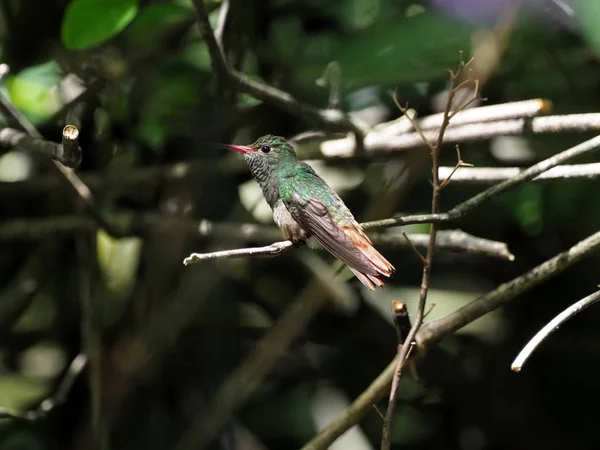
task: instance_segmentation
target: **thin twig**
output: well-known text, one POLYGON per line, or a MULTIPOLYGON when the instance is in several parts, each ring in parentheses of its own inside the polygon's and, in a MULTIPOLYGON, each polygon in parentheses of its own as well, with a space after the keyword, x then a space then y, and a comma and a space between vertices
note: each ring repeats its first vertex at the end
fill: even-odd
MULTIPOLYGON (((417 312, 410 330, 403 343, 398 350, 398 357, 390 391, 389 400, 382 431, 381 450, 389 450, 391 446, 392 431, 395 415, 395 408, 399 383, 403 367, 412 349, 412 343, 423 322, 434 255, 436 247, 436 237, 439 226, 435 223, 431 223, 429 237, 425 259, 423 263, 422 278, 417 312)), ((419 135, 430 150, 432 161, 432 191, 431 214, 438 214, 440 201, 441 183, 439 176, 440 152, 444 139, 445 133, 451 118, 451 110, 454 98, 457 92, 456 81, 459 74, 467 67, 472 60, 467 63, 461 62, 457 74, 451 73, 451 85, 441 125, 435 143, 426 137, 416 124, 414 125, 419 135)), ((473 96, 478 97, 477 85, 473 96)), ((399 104, 395 98, 396 103, 399 104)))
MULTIPOLYGON (((415 337, 421 355, 442 338, 460 329, 489 312, 494 310, 515 299, 529 290, 547 280, 554 277, 594 252, 600 250, 600 232, 597 232, 565 251, 539 265, 522 275, 502 285, 443 318, 424 324, 415 337)), ((326 450, 340 436, 347 430, 358 423, 365 415, 371 411, 372 405, 382 399, 388 390, 396 367, 397 357, 380 374, 357 398, 344 412, 342 416, 332 422, 313 439, 302 448, 302 450, 326 450)))
POLYGON ((527 344, 521 351, 515 359, 511 366, 511 371, 520 372, 526 361, 540 344, 563 324, 568 320, 585 309, 600 301, 600 290, 571 305, 555 317, 538 332, 527 344))
MULTIPOLYGON (((435 146, 433 142, 427 137, 425 135, 422 129, 418 125, 414 117, 409 113, 408 108, 408 104, 402 106, 399 101, 397 95, 397 90, 395 90, 393 97, 393 101, 397 107, 408 120, 412 126, 421 141, 423 143, 427 146, 432 155, 435 150, 435 146)), ((444 127, 444 122, 443 120, 440 127, 444 127)))
POLYGON ((73 359, 66 373, 54 394, 50 397, 41 402, 39 406, 35 409, 27 411, 19 411, 0 407, 0 419, 4 419, 8 418, 33 422, 46 417, 52 410, 61 405, 66 401, 67 396, 75 382, 87 365, 88 360, 85 354, 81 353, 73 359))
POLYGON ((252 79, 241 73, 229 68, 213 32, 205 5, 203 0, 193 0, 202 35, 207 45, 211 59, 211 65, 215 74, 219 80, 239 92, 245 93, 259 100, 264 101, 280 108, 294 115, 319 123, 331 129, 349 131, 355 135, 355 144, 352 149, 361 152, 364 147, 363 143, 365 132, 364 128, 341 111, 336 109, 319 109, 299 101, 290 94, 252 79))
POLYGON ((215 39, 217 43, 222 54, 224 54, 224 34, 228 16, 230 5, 230 0, 223 0, 220 7, 218 21, 214 31, 215 39))
POLYGON ((424 255, 422 253, 415 245, 405 232, 406 231, 402 230, 402 235, 419 258, 424 265, 426 263, 426 259, 424 255))
MULTIPOLYGON (((435 242, 439 249, 475 254, 512 261, 516 259, 505 243, 479 238, 459 230, 440 231, 435 242)), ((291 241, 279 241, 267 246, 235 249, 208 253, 193 253, 184 259, 183 264, 187 265, 214 259, 226 259, 242 257, 271 257, 278 256, 294 246, 291 241)), ((372 242, 377 245, 391 247, 404 247, 409 246, 420 258, 422 262, 426 259, 417 247, 426 248, 429 238, 429 234, 414 234, 408 235, 402 231, 403 240, 397 235, 386 233, 378 233, 369 235, 372 242)), ((2 235, 2 228, 0 224, 0 242, 2 235)))
POLYGON ((213 32, 209 19, 208 11, 207 11, 203 0, 193 0, 197 18, 200 28, 201 34, 208 48, 210 56, 212 69, 218 80, 224 84, 228 84, 230 81, 230 71, 221 48, 213 32))
POLYGON ((573 158, 592 153, 596 151, 600 148, 600 136, 595 137, 538 163, 519 173, 518 175, 487 189, 475 196, 461 203, 445 213, 416 215, 369 222, 361 224, 365 229, 373 228, 386 227, 397 225, 405 225, 419 223, 450 223, 462 218, 476 208, 486 201, 535 178, 541 174, 573 158))
POLYGON ((280 241, 267 246, 231 250, 200 254, 198 253, 193 253, 184 259, 183 264, 187 265, 213 259, 225 259, 239 257, 273 257, 281 254, 295 245, 290 241, 280 241))
MULTIPOLYGON (((440 177, 445 179, 444 180, 440 185, 440 189, 443 189, 448 185, 456 171, 461 167, 473 167, 473 164, 466 163, 462 160, 460 152, 460 149, 458 145, 456 145, 457 158, 457 162, 455 166, 451 172, 445 177, 440 177)), ((439 172, 439 167, 438 170, 439 172)))

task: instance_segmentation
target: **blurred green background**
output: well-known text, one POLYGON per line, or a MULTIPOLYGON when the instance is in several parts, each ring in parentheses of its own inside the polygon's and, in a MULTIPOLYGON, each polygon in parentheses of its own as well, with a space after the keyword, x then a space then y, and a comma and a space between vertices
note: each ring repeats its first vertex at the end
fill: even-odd
MULTIPOLYGON (((135 236, 116 239, 93 225, 75 195, 44 160, 19 150, 3 150, 0 161, 0 405, 21 410, 33 408, 54 392, 72 357, 84 351, 95 364, 78 379, 64 403, 36 422, 0 420, 0 449, 173 449, 198 415, 210 416, 216 391, 312 278, 305 257, 308 252, 331 265, 331 255, 302 248, 273 259, 220 260, 184 267, 181 260, 188 254, 269 243, 244 237, 237 223, 273 224, 270 213, 240 158, 209 145, 217 142, 247 144, 266 133, 289 136, 321 127, 248 96, 234 93, 216 82, 191 0, 1 0, 0 5, 0 55, 11 71, 1 80, 0 90, 49 140, 60 141, 62 127, 69 122, 80 128, 83 162, 77 173, 89 184, 101 213, 132 222, 135 236)), ((600 100, 600 3, 596 0, 523 0, 518 11, 513 0, 229 0, 222 44, 229 64, 252 78, 277 87, 314 106, 327 108, 332 87, 339 91, 340 107, 371 126, 399 117, 392 92, 423 116, 443 110, 449 70, 478 50, 477 68, 488 105, 541 97, 552 101, 555 114, 598 111, 600 100)), ((598 449, 600 386, 594 367, 600 363, 599 308, 592 308, 565 325, 540 348, 520 375, 509 372, 511 361, 528 339, 559 311, 597 289, 600 260, 594 256, 443 341, 401 383, 393 446, 404 449, 598 449)), ((366 387, 394 357, 397 342, 389 311, 391 299, 405 299, 411 312, 418 296, 422 264, 409 249, 381 247, 381 252, 396 266, 397 273, 385 289, 366 293, 352 277, 348 282, 355 299, 347 309, 326 306, 312 321, 212 443, 214 449, 293 449, 302 447, 366 387)), ((600 228, 599 180, 565 180, 530 184, 490 201, 455 226, 477 236, 506 242, 517 260, 509 262, 461 253, 437 252, 429 300, 437 305, 429 318, 438 318, 560 252, 600 228)), ((424 213, 430 209, 430 166, 420 149, 367 160, 321 161, 314 165, 341 195, 359 220, 377 219, 400 213, 424 213)), ((527 166, 593 136, 593 132, 494 139, 461 145, 463 159, 478 166, 527 166)), ((334 449, 378 449, 382 421, 375 409, 334 449)), ((483 187, 452 182, 442 195, 443 211, 480 191, 483 187)), ((206 1, 213 27, 218 24, 222 2, 206 1)), ((456 155, 450 145, 442 153, 442 164, 454 165, 456 155)), ((410 232, 428 232, 428 226, 412 226, 410 232)), ((16 125, 2 116, 2 126, 16 125)))

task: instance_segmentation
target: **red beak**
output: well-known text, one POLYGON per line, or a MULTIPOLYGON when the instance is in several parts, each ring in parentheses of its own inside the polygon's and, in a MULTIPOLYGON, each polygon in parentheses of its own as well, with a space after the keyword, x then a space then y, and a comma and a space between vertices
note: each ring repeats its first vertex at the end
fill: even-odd
POLYGON ((257 150, 254 148, 250 146, 235 145, 227 144, 221 144, 222 147, 226 149, 236 151, 242 153, 256 152, 257 150))

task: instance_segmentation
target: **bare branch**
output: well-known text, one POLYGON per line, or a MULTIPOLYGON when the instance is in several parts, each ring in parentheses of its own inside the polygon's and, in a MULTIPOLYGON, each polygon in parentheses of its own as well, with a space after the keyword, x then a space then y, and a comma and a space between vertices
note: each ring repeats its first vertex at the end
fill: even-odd
MULTIPOLYGON (((440 167, 440 177, 448 177, 453 172, 452 180, 456 182, 475 184, 492 184, 503 181, 516 176, 523 172, 525 168, 513 167, 498 168, 492 167, 470 168, 461 167, 457 170, 451 167, 440 167)), ((565 165, 557 166, 530 180, 535 182, 553 180, 584 179, 595 179, 600 178, 600 163, 589 163, 591 164, 565 165)))
POLYGON ((282 241, 280 242, 276 242, 268 246, 221 251, 210 253, 201 254, 197 253, 193 253, 184 259, 183 264, 187 265, 213 259, 225 259, 239 257, 272 257, 280 255, 294 246, 294 244, 290 241, 282 241))
MULTIPOLYGON (((464 252, 511 261, 515 258, 505 243, 479 238, 459 230, 438 232, 436 244, 439 248, 451 251, 464 252)), ((294 246, 291 241, 280 241, 264 247, 243 248, 202 254, 193 253, 184 259, 184 265, 192 264, 214 259, 227 259, 241 257, 272 257, 277 256, 290 249, 294 246)), ((406 240, 400 239, 398 235, 386 233, 378 233, 369 235, 372 242, 377 245, 391 247, 411 247, 424 261, 424 257, 418 248, 427 248, 429 234, 411 234, 410 236, 403 232, 402 236, 406 240)), ((0 225, 0 239, 2 234, 0 225)), ((213 225, 219 227, 218 223, 213 225)))
POLYGON ((425 263, 427 262, 425 257, 408 236, 403 229, 402 234, 402 235, 419 258, 423 264, 427 264, 425 263))
MULTIPOLYGON (((491 105, 481 106, 453 113, 451 128, 461 125, 507 120, 512 119, 529 118, 537 116, 541 114, 549 114, 552 110, 552 104, 549 100, 543 99, 528 100, 491 105)), ((392 121, 376 125, 371 132, 374 134, 384 134, 388 136, 403 134, 415 130, 411 123, 401 118, 392 121)), ((441 126, 443 119, 443 113, 437 113, 432 115, 421 118, 416 121, 418 126, 422 131, 437 130, 441 126)))
MULTIPOLYGON (((398 356, 392 381, 387 409, 384 422, 381 443, 381 450, 389 450, 391 446, 392 431, 395 415, 395 410, 398 388, 403 368, 413 348, 413 341, 423 322, 434 256, 436 248, 438 226, 434 221, 430 227, 429 236, 425 258, 423 262, 422 278, 416 316, 412 326, 402 345, 398 349, 398 356)), ((440 150, 443 143, 445 134, 451 119, 451 110, 455 96, 463 86, 473 82, 470 78, 466 81, 457 85, 457 79, 473 60, 463 63, 461 54, 461 61, 457 73, 450 72, 451 84, 441 125, 434 144, 424 134, 416 125, 417 132, 423 141, 430 150, 432 162, 432 191, 431 214, 438 214, 442 187, 439 175, 440 155, 440 150)), ((475 89, 474 97, 478 96, 478 89, 475 89)))
POLYGON ((220 7, 218 21, 217 25, 214 33, 215 39, 222 54, 224 52, 224 48, 223 44, 224 34, 225 28, 230 7, 230 0, 223 0, 220 7))
POLYGON ((529 357, 542 342, 568 320, 585 309, 600 301, 600 290, 571 305, 554 318, 539 331, 527 344, 522 350, 511 365, 511 371, 520 372, 523 366, 529 357))
POLYGON ((494 310, 541 283, 557 275, 586 256, 600 249, 600 232, 597 232, 565 251, 539 265, 522 275, 504 284, 445 317, 431 322, 424 326, 416 341, 422 346, 431 345, 444 335, 454 332, 487 313, 494 310))
POLYGON ((13 121, 21 128, 31 137, 41 139, 43 139, 43 137, 31 123, 8 99, 4 94, 0 93, 0 110, 5 117, 7 121, 13 121))
POLYGON ((78 167, 81 161, 81 150, 78 144, 78 137, 79 131, 72 125, 67 125, 63 131, 63 140, 61 144, 45 140, 42 138, 31 137, 26 133, 10 128, 5 128, 0 131, 0 146, 11 149, 18 148, 48 157, 59 162, 65 166, 74 168, 78 167))
POLYGON ((446 213, 408 216, 369 222, 361 224, 366 229, 384 227, 391 227, 395 225, 404 225, 418 223, 449 223, 457 220, 465 216, 484 202, 524 183, 533 179, 539 175, 573 158, 592 153, 596 151, 600 148, 600 136, 595 137, 538 163, 521 172, 516 176, 489 188, 477 195, 459 204, 446 213))
MULTIPOLYGON (((587 113, 557 116, 536 117, 532 119, 519 119, 472 123, 464 125, 452 125, 447 128, 444 139, 444 144, 471 142, 485 140, 499 136, 534 134, 532 135, 572 132, 579 132, 600 130, 600 113, 587 113)), ((423 141, 418 132, 390 135, 378 133, 369 133, 365 138, 365 149, 368 154, 394 152, 424 147, 423 141)), ((325 142, 320 145, 320 149, 322 156, 330 158, 349 158, 353 156, 351 142, 344 139, 338 139, 325 142)), ((423 130, 423 133, 428 140, 434 140, 437 136, 437 130, 423 130)), ((474 108, 461 112, 462 115, 481 108, 474 108)), ((307 155, 314 158, 318 155, 307 155)))
MULTIPOLYGON (((445 178, 443 182, 441 184, 439 189, 443 189, 448 185, 456 171, 461 167, 473 167, 473 164, 466 163, 462 160, 460 152, 460 149, 458 145, 456 145, 457 158, 457 162, 455 166, 451 172, 445 177, 440 176, 440 178, 445 178)), ((438 167, 438 171, 439 173, 439 169, 438 167)))
MULTIPOLYGON (((436 241, 436 247, 448 251, 464 252, 502 259, 510 261, 514 261, 515 257, 508 249, 507 245, 502 242, 488 240, 477 237, 459 230, 445 230, 437 232, 436 241)), ((410 237, 412 243, 417 247, 425 248, 428 235, 424 234, 411 234, 410 237)), ((385 239, 381 239, 376 241, 381 245, 386 245, 385 239)), ((373 234, 373 239, 377 239, 373 234)))
POLYGON ((435 147, 433 143, 429 138, 425 136, 423 132, 416 122, 412 115, 408 113, 408 104, 404 106, 401 105, 397 97, 397 89, 393 96, 393 100, 398 108, 404 115, 408 120, 414 129, 416 129, 416 133, 418 134, 421 141, 426 144, 432 154, 435 150, 435 147))
POLYGON ((230 71, 229 69, 221 48, 213 32, 209 19, 208 11, 207 11, 203 0, 193 0, 194 5, 202 37, 207 45, 210 56, 212 69, 219 81, 224 84, 228 84, 230 81, 230 71))
POLYGON ((353 149, 361 152, 363 148, 363 141, 365 133, 362 126, 357 123, 341 111, 332 109, 321 109, 302 103, 290 94, 252 79, 241 73, 229 68, 213 32, 203 0, 193 0, 201 30, 202 35, 207 45, 211 58, 211 64, 217 78, 223 83, 227 83, 236 91, 245 93, 257 99, 274 105, 292 114, 318 123, 333 129, 353 132, 355 139, 355 145, 353 149))
MULTIPOLYGON (((72 188, 83 201, 87 211, 106 232, 113 236, 117 237, 121 235, 120 230, 107 221, 95 204, 91 191, 79 177, 69 168, 55 160, 53 165, 62 175, 72 188)), ((7 119, 16 123, 26 131, 30 138, 39 139, 43 139, 42 135, 37 130, 21 112, 0 92, 0 111, 7 115, 7 119)), ((63 130, 62 150, 58 153, 64 155, 68 152, 73 152, 75 148, 79 149, 77 141, 79 132, 73 125, 67 125, 63 130)))
MULTIPOLYGON (((511 301, 541 283, 557 275, 587 256, 600 249, 600 232, 597 232, 565 251, 559 254, 509 282, 505 283, 454 312, 440 319, 425 324, 418 332, 415 339, 419 347, 420 353, 444 337, 467 325, 485 314, 498 308, 511 301)), ((372 405, 383 398, 388 390, 396 367, 397 357, 381 373, 361 395, 345 410, 343 414, 303 447, 302 450, 325 450, 340 436, 347 430, 358 423, 367 413, 371 411, 372 405)))

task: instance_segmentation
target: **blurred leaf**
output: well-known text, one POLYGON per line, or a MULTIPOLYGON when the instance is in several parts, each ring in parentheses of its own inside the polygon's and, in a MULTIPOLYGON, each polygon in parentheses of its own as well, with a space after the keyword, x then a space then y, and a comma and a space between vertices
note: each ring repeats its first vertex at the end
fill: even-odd
POLYGON ((136 133, 143 142, 157 152, 163 145, 168 136, 177 134, 188 122, 189 114, 202 98, 203 91, 200 90, 197 80, 197 74, 189 70, 185 71, 178 67, 176 69, 178 73, 174 74, 170 70, 165 73, 155 73, 150 81, 149 89, 153 94, 144 98, 142 103, 140 120, 136 129, 136 133))
POLYGON ((119 34, 135 17, 138 11, 137 0, 72 0, 67 7, 61 26, 61 38, 63 43, 68 49, 81 50, 92 48, 119 34))
POLYGON ((195 42, 191 43, 185 47, 181 53, 183 60, 190 65, 195 68, 204 71, 210 71, 210 57, 206 43, 202 41, 203 42, 195 42))
POLYGON ((542 195, 544 187, 538 184, 528 184, 513 192, 507 193, 506 198, 510 205, 515 217, 526 232, 532 235, 537 235, 542 229, 543 210, 542 195))
POLYGON ((388 2, 384 0, 339 0, 336 2, 328 2, 323 5, 330 11, 331 16, 335 18, 345 29, 351 31, 365 28, 373 24, 381 13, 381 9, 385 7, 388 2))
POLYGON ((471 46, 470 39, 472 27, 437 14, 423 13, 413 17, 379 22, 367 29, 348 36, 326 35, 322 34, 308 39, 302 48, 302 54, 294 60, 289 61, 303 84, 310 85, 319 77, 329 62, 336 60, 340 64, 343 84, 346 89, 355 89, 366 85, 381 84, 392 85, 427 81, 447 76, 447 69, 456 67, 459 60, 459 51, 464 51, 468 56, 471 46))
POLYGON ((582 30, 584 36, 586 40, 599 57, 600 55, 600 2, 597 0, 575 0, 573 4, 573 8, 582 30))
POLYGON ((35 125, 45 120, 57 111, 62 105, 58 86, 60 82, 60 69, 58 65, 54 60, 40 65, 31 67, 7 79, 6 84, 8 95, 15 106, 20 109, 35 125))
POLYGON ((418 443, 429 437, 434 432, 434 428, 427 419, 425 413, 407 404, 402 404, 399 406, 395 417, 392 434, 392 441, 394 444, 408 446, 406 445, 418 443))
POLYGON ((32 402, 40 399, 44 396, 48 395, 52 384, 51 381, 39 378, 32 379, 18 374, 12 374, 0 376, 0 403, 3 407, 19 409, 25 408, 32 402))
POLYGON ((273 223, 273 218, 272 211, 265 199, 262 193, 260 186, 253 180, 248 180, 248 181, 239 185, 238 190, 241 203, 253 216, 256 220, 262 223, 273 223))
POLYGON ((20 151, 10 151, 0 157, 0 182, 17 182, 26 180, 33 173, 33 160, 31 155, 20 151))
POLYGON ((302 23, 300 17, 293 16, 284 18, 273 23, 270 32, 270 39, 275 50, 278 54, 282 55, 286 58, 294 58, 302 44, 302 23))
POLYGON ((57 312, 56 310, 56 306, 53 300, 53 293, 50 291, 42 291, 36 296, 28 309, 20 318, 13 328, 16 331, 38 331, 45 330, 51 327, 56 319, 57 312))
POLYGON ((107 324, 111 323, 119 317, 135 284, 142 244, 142 240, 138 238, 128 238, 114 239, 101 229, 97 234, 97 252, 100 269, 104 275, 106 294, 103 298, 102 307, 102 323, 107 324))
POLYGON ((311 400, 313 389, 309 383, 300 383, 295 386, 274 392, 270 395, 265 394, 260 403, 254 403, 242 412, 242 417, 251 430, 264 438, 273 439, 293 438, 302 441, 306 441, 314 436, 315 430, 311 410, 311 400))
POLYGON ((126 37, 129 39, 132 46, 137 48, 154 46, 158 42, 164 38, 164 35, 175 27, 189 20, 194 20, 193 10, 187 7, 171 3, 152 3, 141 10, 126 32, 126 37))

